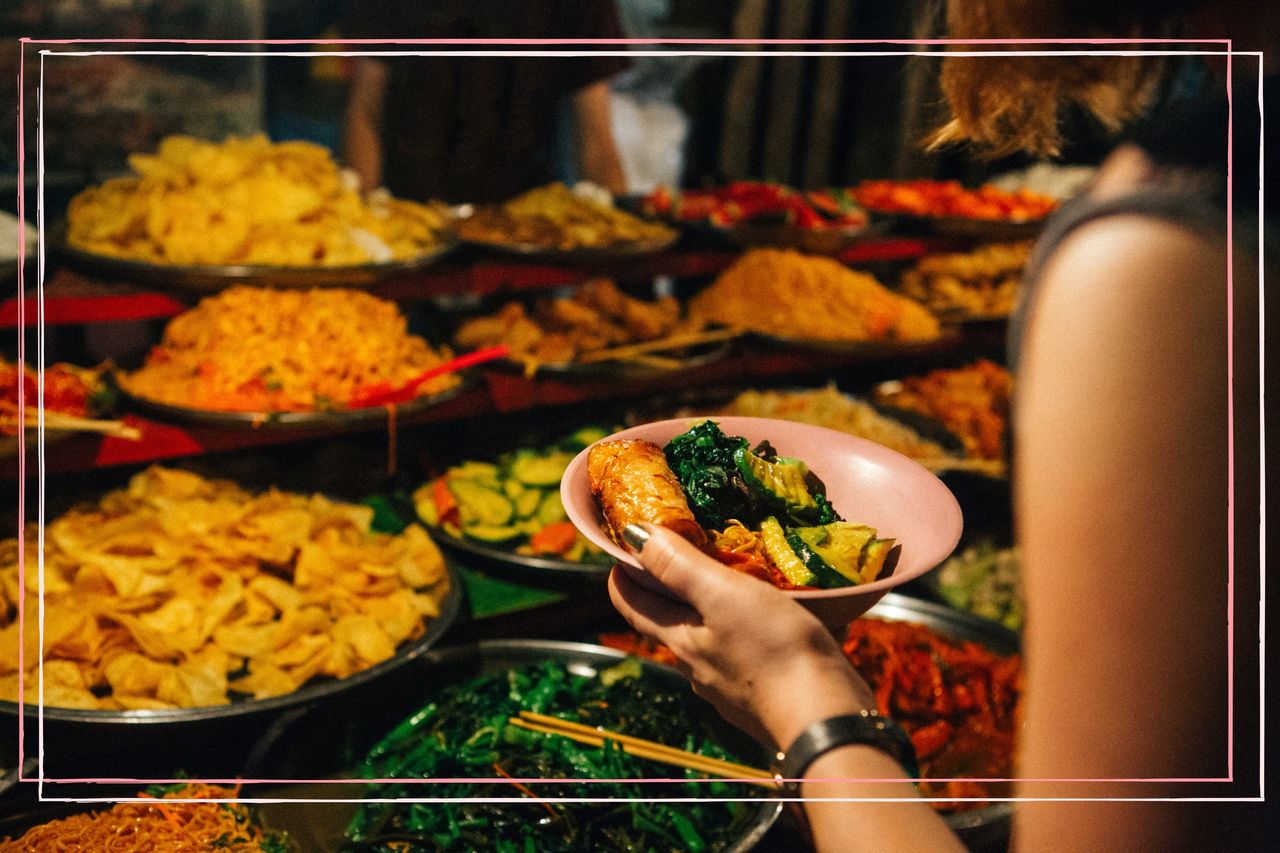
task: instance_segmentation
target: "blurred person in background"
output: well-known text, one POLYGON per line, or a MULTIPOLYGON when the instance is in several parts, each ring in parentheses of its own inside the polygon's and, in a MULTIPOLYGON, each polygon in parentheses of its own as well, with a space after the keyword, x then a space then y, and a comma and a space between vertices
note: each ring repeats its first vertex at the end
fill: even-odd
MULTIPOLYGON (((954 117, 932 138, 935 145, 967 144, 993 156, 1021 150, 1044 157, 1060 150, 1063 111, 1079 110, 1113 131, 1147 118, 1107 159, 1084 194, 1060 210, 1046 226, 1025 275, 1022 306, 1011 327, 1010 364, 1017 370, 1013 452, 1015 523, 1022 554, 1028 614, 1023 640, 1026 677, 1016 796, 1088 800, 1018 804, 1013 843, 1018 851, 1262 850, 1259 827, 1232 823, 1228 804, 1100 801, 1104 799, 1257 796, 1257 683, 1258 578, 1247 536, 1234 544, 1237 565, 1232 585, 1228 518, 1238 531, 1258 530, 1257 414, 1258 160, 1257 59, 1236 58, 1237 79, 1227 79, 1222 58, 1212 58, 1199 89, 1168 98, 1170 81, 1187 82, 1179 60, 1133 56, 996 57, 945 59, 941 84, 954 117), (1234 89, 1233 209, 1228 203, 1227 86, 1234 89), (1228 390, 1234 391, 1235 421, 1229 420, 1228 390)), ((671 532, 648 526, 628 533, 641 565, 669 591, 656 595, 622 565, 610 574, 610 597, 632 626, 671 647, 697 691, 736 724, 787 754, 804 732, 830 733, 827 720, 876 708, 875 699, 822 624, 779 590, 722 566, 671 532)), ((862 798, 856 802, 808 801, 804 809, 820 851, 957 851, 961 845, 925 803, 909 801, 911 787, 891 745, 853 736, 817 752, 798 791, 808 798, 862 798), (909 799, 892 805, 865 801, 876 797, 909 799)), ((967 0, 949 5, 948 28, 952 37, 1167 37, 1175 32, 1224 36, 1256 18, 1242 3, 1138 2, 967 0)), ((1275 20, 1250 26, 1255 43, 1235 50, 1274 48, 1275 20)))
MULTIPOLYGON (((560 104, 569 102, 577 176, 619 194, 627 188, 611 125, 609 79, 629 65, 625 58, 613 56, 557 57, 404 56, 357 58, 344 120, 343 156, 367 190, 385 185, 394 195, 417 199, 438 198, 451 202, 496 202, 563 176, 556 173, 556 137, 560 104)), ((565 0, 515 4, 492 0, 443 0, 426 4, 402 0, 370 0, 352 5, 341 30, 349 38, 437 38, 460 39, 619 38, 622 34, 614 4, 603 0, 565 0)), ((361 50, 537 50, 540 45, 395 45, 356 45, 361 50)))

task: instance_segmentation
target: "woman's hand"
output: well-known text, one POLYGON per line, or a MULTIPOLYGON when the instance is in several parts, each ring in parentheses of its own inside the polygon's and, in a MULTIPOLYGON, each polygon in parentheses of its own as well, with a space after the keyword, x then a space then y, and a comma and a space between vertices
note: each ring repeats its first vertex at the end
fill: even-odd
POLYGON ((671 531, 656 525, 629 525, 628 534, 638 527, 648 537, 636 555, 646 571, 670 591, 667 595, 652 591, 634 578, 641 570, 619 564, 608 578, 612 603, 634 628, 670 647, 697 694, 713 704, 727 720, 760 740, 785 749, 810 722, 875 706, 874 695, 846 660, 839 645, 822 623, 795 601, 767 583, 723 566, 671 531))

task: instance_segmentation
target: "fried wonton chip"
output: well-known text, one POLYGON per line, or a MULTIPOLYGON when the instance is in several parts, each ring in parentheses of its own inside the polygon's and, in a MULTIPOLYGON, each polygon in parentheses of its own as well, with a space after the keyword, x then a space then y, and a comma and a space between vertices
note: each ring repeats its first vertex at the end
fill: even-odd
MULTIPOLYGON (((125 489, 105 495, 96 507, 80 507, 46 525, 44 663, 46 703, 53 706, 110 709, 197 707, 225 704, 237 693, 261 698, 288 693, 319 676, 346 677, 394 656, 397 646, 422 635, 449 587, 442 554, 418 527, 396 536, 371 532, 371 509, 273 490, 258 495, 184 471, 153 468, 136 475, 125 489)), ((26 701, 38 701, 37 674, 40 660, 36 572, 28 570, 26 593, 18 589, 17 566, 20 542, 0 541, 0 698, 17 699, 19 641, 23 641, 26 701), (25 637, 20 637, 16 611, 20 594, 26 614, 25 637)), ((32 536, 27 537, 25 558, 29 569, 37 563, 32 536)))

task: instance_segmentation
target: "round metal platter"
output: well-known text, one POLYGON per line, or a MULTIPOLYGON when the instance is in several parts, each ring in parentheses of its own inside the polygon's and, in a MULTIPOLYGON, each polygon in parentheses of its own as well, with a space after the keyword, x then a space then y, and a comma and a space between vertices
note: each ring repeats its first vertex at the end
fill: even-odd
POLYGON ((930 309, 944 326, 986 323, 994 323, 1007 322, 1010 318, 1012 312, 990 312, 978 313, 970 312, 964 309, 956 308, 952 309, 930 309))
POLYGON ((367 287, 389 278, 418 271, 430 266, 452 251, 459 244, 455 236, 450 236, 422 254, 410 258, 383 263, 333 267, 285 267, 254 265, 166 265, 100 255, 70 246, 60 236, 52 245, 57 256, 68 266, 91 277, 121 281, 162 289, 202 293, 212 293, 237 284, 282 288, 345 287, 367 287))
MULTIPOLYGON (((551 660, 561 661, 572 673, 590 676, 627 658, 625 652, 593 644, 542 640, 496 640, 435 650, 417 659, 407 673, 421 689, 409 695, 396 696, 387 703, 370 698, 370 712, 387 725, 383 731, 370 731, 372 721, 357 713, 341 719, 323 719, 323 710, 306 716, 262 743, 255 753, 259 762, 246 768, 247 776, 259 778, 318 778, 315 774, 351 776, 350 757, 337 756, 339 745, 355 745, 366 752, 403 718, 415 712, 434 692, 450 685, 462 684, 479 676, 551 660), (361 737, 353 739, 348 734, 358 729, 361 737)), ((270 827, 283 830, 319 849, 335 849, 342 840, 342 832, 358 806, 329 802, 290 805, 273 812, 270 806, 263 811, 270 827)), ((764 797, 741 835, 723 853, 745 853, 758 845, 781 812, 783 804, 774 798, 764 797)), ((673 669, 642 658, 640 666, 676 689, 687 689, 687 681, 673 669)), ((708 718, 724 741, 749 748, 752 744, 707 707, 708 718)), ((327 786, 335 800, 362 797, 363 785, 347 783, 327 786)), ((744 761, 760 766, 768 763, 762 747, 757 755, 741 750, 744 761)), ((299 798, 310 795, 303 789, 298 794, 299 798)), ((422 795, 432 796, 428 787, 422 795)))
POLYGON ((1045 219, 1017 221, 1011 220, 983 219, 954 216, 928 216, 899 213, 883 215, 893 216, 900 227, 916 231, 924 231, 935 234, 988 241, 1016 241, 1034 239, 1044 227, 1045 219))
POLYGON ((462 238, 464 244, 507 255, 520 257, 524 260, 557 263, 592 262, 603 262, 633 258, 662 251, 672 246, 680 237, 679 231, 673 229, 670 235, 665 238, 645 241, 619 242, 599 247, 584 247, 569 249, 562 249, 539 243, 515 243, 462 238))
MULTIPOLYGON (((960 610, 890 592, 866 613, 866 617, 892 621, 905 621, 924 625, 942 636, 955 640, 975 642, 998 654, 1007 655, 1020 652, 1019 636, 998 623, 960 610)), ((1007 836, 1014 805, 1008 802, 997 802, 983 808, 944 815, 947 824, 974 847, 984 847, 992 839, 1007 836)))
MULTIPOLYGON (((732 350, 732 340, 690 347, 691 353, 684 357, 677 357, 678 364, 669 367, 632 361, 615 361, 538 363, 534 374, 543 378, 586 381, 591 380, 641 378, 663 375, 702 367, 723 360, 732 350)), ((496 367, 500 367, 513 372, 526 372, 523 362, 511 359, 504 359, 491 363, 496 367)), ((667 356, 665 352, 655 352, 656 356, 667 356)))
POLYGON ((598 561, 573 561, 547 556, 521 554, 512 550, 452 535, 442 528, 423 524, 434 541, 443 548, 450 549, 462 556, 474 558, 484 562, 484 567, 492 567, 509 576, 524 580, 541 579, 556 582, 587 580, 603 582, 607 577, 614 561, 606 555, 601 555, 598 561))
POLYGON ((801 228, 790 224, 746 222, 724 227, 706 226, 711 230, 721 233, 727 240, 744 247, 769 247, 788 248, 814 254, 839 254, 863 241, 880 237, 887 233, 893 224, 888 219, 877 219, 858 227, 833 227, 817 229, 801 228))
MULTIPOLYGON (((425 633, 416 640, 403 644, 392 658, 342 679, 317 680, 289 693, 264 699, 245 699, 224 705, 177 709, 117 711, 46 706, 43 710, 43 720, 57 723, 113 727, 159 727, 242 717, 286 710, 323 701, 354 690, 367 688, 372 682, 395 671, 421 657, 445 634, 460 612, 462 599, 462 583, 457 573, 446 564, 449 588, 440 603, 440 614, 427 625, 425 633)), ((17 717, 18 704, 11 701, 0 701, 0 716, 17 717)), ((29 718, 37 718, 38 710, 34 704, 24 703, 24 713, 29 718)))
POLYGON ((924 341, 910 341, 837 340, 795 337, 755 331, 748 332, 750 336, 777 346, 861 357, 871 359, 918 355, 949 349, 961 342, 962 337, 956 329, 943 329, 939 337, 924 341))
MULTIPOLYGON (((312 412, 247 412, 206 410, 158 402, 130 393, 116 382, 122 402, 129 408, 162 421, 178 423, 241 429, 330 429, 372 425, 387 422, 388 410, 383 406, 312 412)), ((457 397, 474 386, 477 380, 470 373, 461 373, 458 385, 436 394, 424 396, 396 405, 397 416, 410 416, 457 397)))

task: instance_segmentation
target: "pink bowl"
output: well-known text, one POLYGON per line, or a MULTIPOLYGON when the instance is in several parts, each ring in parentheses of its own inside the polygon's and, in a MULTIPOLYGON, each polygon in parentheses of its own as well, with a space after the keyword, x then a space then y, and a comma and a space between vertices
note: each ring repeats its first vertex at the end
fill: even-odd
MULTIPOLYGON (((873 442, 844 433, 806 424, 764 418, 711 416, 726 434, 743 436, 753 445, 767 438, 780 455, 802 459, 824 481, 831 504, 848 521, 873 526, 881 538, 895 538, 902 549, 894 573, 869 584, 828 590, 787 591, 792 596, 832 628, 849 623, 874 605, 888 590, 924 574, 946 559, 958 543, 963 527, 963 516, 955 497, 937 477, 909 458, 873 442)), ((625 564, 636 565, 635 555, 611 541, 604 529, 603 518, 591 494, 587 474, 587 449, 579 453, 568 466, 561 481, 561 497, 569 518, 586 537, 625 564)), ((646 439, 661 446, 709 416, 659 421, 631 428, 601 440, 646 439)))

